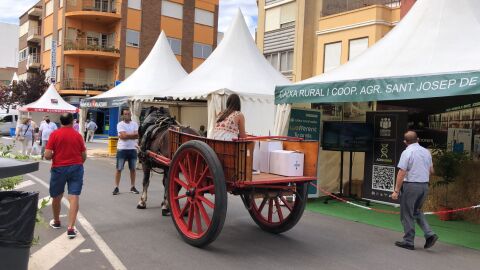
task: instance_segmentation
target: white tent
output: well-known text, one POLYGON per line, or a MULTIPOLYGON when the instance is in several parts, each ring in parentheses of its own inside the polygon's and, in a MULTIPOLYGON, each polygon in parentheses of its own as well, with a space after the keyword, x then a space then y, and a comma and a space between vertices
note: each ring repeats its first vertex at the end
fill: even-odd
POLYGON ((68 103, 60 96, 56 90, 54 85, 52 83, 46 91, 38 100, 34 102, 21 107, 18 111, 29 112, 40 112, 61 113, 65 113, 67 112, 74 113, 78 112, 78 108, 68 103))
POLYGON ((218 113, 224 108, 227 95, 234 92, 240 95, 242 100, 242 110, 246 119, 246 132, 257 135, 265 135, 273 131, 274 115, 274 85, 289 84, 289 82, 282 74, 275 70, 259 51, 246 25, 242 14, 239 10, 223 40, 205 62, 185 78, 168 90, 166 95, 178 99, 186 99, 207 100, 208 108, 208 134, 212 134, 214 123, 218 113))
POLYGON ((12 86, 13 84, 15 83, 13 82, 18 83, 19 79, 17 74, 15 71, 12 77, 12 81, 11 79, 10 86, 12 86))
POLYGON ((127 97, 131 98, 135 96, 143 99, 152 99, 155 97, 163 97, 162 92, 186 76, 187 74, 174 55, 164 32, 162 31, 150 53, 137 70, 122 83, 108 91, 87 100, 96 100, 108 98, 112 98, 127 97))
POLYGON ((297 83, 293 86, 277 87, 276 92, 276 104, 303 102, 339 102, 412 99, 480 93, 480 81, 479 77, 480 65, 480 26, 480 0, 419 0, 397 26, 393 29, 380 41, 353 60, 329 72, 297 83), (356 87, 356 91, 339 92, 332 89, 346 89, 356 87), (360 92, 363 87, 369 88, 376 91, 360 92))

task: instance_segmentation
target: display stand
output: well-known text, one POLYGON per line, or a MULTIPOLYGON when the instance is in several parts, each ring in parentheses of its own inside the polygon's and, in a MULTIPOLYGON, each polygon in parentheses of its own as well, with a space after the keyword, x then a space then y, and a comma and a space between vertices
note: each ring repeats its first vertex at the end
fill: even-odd
MULTIPOLYGON (((349 151, 349 187, 348 194, 344 194, 343 191, 343 175, 344 155, 344 151, 339 151, 341 152, 340 167, 340 182, 339 193, 334 194, 335 196, 356 201, 363 202, 368 206, 370 205, 370 201, 362 199, 355 194, 352 194, 352 178, 353 156, 353 151, 349 151)), ((331 197, 327 197, 324 201, 325 205, 326 203, 327 205, 330 200, 335 200, 335 198, 331 197)))

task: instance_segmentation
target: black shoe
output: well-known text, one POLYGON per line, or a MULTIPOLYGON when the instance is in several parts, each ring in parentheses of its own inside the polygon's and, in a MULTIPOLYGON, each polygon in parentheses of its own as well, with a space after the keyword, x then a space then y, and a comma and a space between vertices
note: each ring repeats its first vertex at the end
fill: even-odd
POLYGON ((431 236, 427 238, 426 239, 426 243, 425 241, 424 249, 427 249, 432 247, 436 242, 439 238, 439 237, 435 234, 431 236))
POLYGON ((139 192, 135 187, 131 187, 130 192, 135 194, 139 194, 139 192))
POLYGON ((398 241, 396 241, 395 244, 398 247, 404 248, 407 249, 412 250, 416 249, 413 247, 415 246, 404 242, 398 241))
POLYGON ((118 195, 119 193, 119 189, 117 186, 112 193, 114 195, 118 195))
POLYGON ((61 224, 60 221, 56 221, 53 219, 49 222, 49 226, 55 229, 59 229, 61 228, 61 224))
POLYGON ((67 237, 70 239, 72 239, 76 237, 77 235, 77 233, 75 229, 73 228, 68 228, 67 233, 67 237))

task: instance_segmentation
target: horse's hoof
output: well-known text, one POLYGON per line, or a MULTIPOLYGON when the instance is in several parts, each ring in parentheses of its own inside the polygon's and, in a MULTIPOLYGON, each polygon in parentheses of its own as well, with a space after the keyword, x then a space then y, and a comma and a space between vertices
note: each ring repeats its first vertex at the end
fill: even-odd
POLYGON ((162 209, 162 216, 170 216, 170 210, 168 209, 162 209))
POLYGON ((137 204, 137 209, 146 209, 146 204, 142 205, 141 204, 137 204))

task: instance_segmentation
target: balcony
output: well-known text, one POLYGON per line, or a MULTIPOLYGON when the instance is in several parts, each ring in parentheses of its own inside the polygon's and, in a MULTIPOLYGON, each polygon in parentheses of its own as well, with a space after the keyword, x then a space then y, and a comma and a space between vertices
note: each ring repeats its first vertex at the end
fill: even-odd
POLYGON ((41 41, 41 27, 31 27, 28 31, 27 38, 27 42, 31 42, 40 43, 41 41))
POLYGON ((34 54, 29 54, 27 57, 27 67, 28 69, 33 68, 40 68, 40 54, 38 53, 32 53, 34 54))
POLYGON ((121 20, 121 1, 109 0, 66 0, 66 11, 65 16, 67 17, 79 19, 86 19, 91 21, 95 21, 101 23, 109 23, 121 20))
POLYGON ((77 95, 94 96, 102 93, 109 90, 114 87, 114 82, 104 79, 91 79, 67 78, 61 83, 61 87, 60 94, 65 95, 77 95))
POLYGON ((393 8, 401 6, 401 0, 346 0, 342 1, 334 0, 323 0, 322 16, 328 16, 344 12, 346 12, 374 5, 380 5, 389 7, 393 8))
POLYGON ((32 7, 28 12, 28 15, 32 16, 41 17, 42 15, 42 7, 40 6, 36 6, 32 7))
POLYGON ((86 56, 102 58, 107 59, 116 59, 120 58, 120 50, 116 48, 111 43, 104 40, 101 41, 97 38, 78 38, 74 40, 66 39, 64 43, 64 54, 67 55, 86 56))

